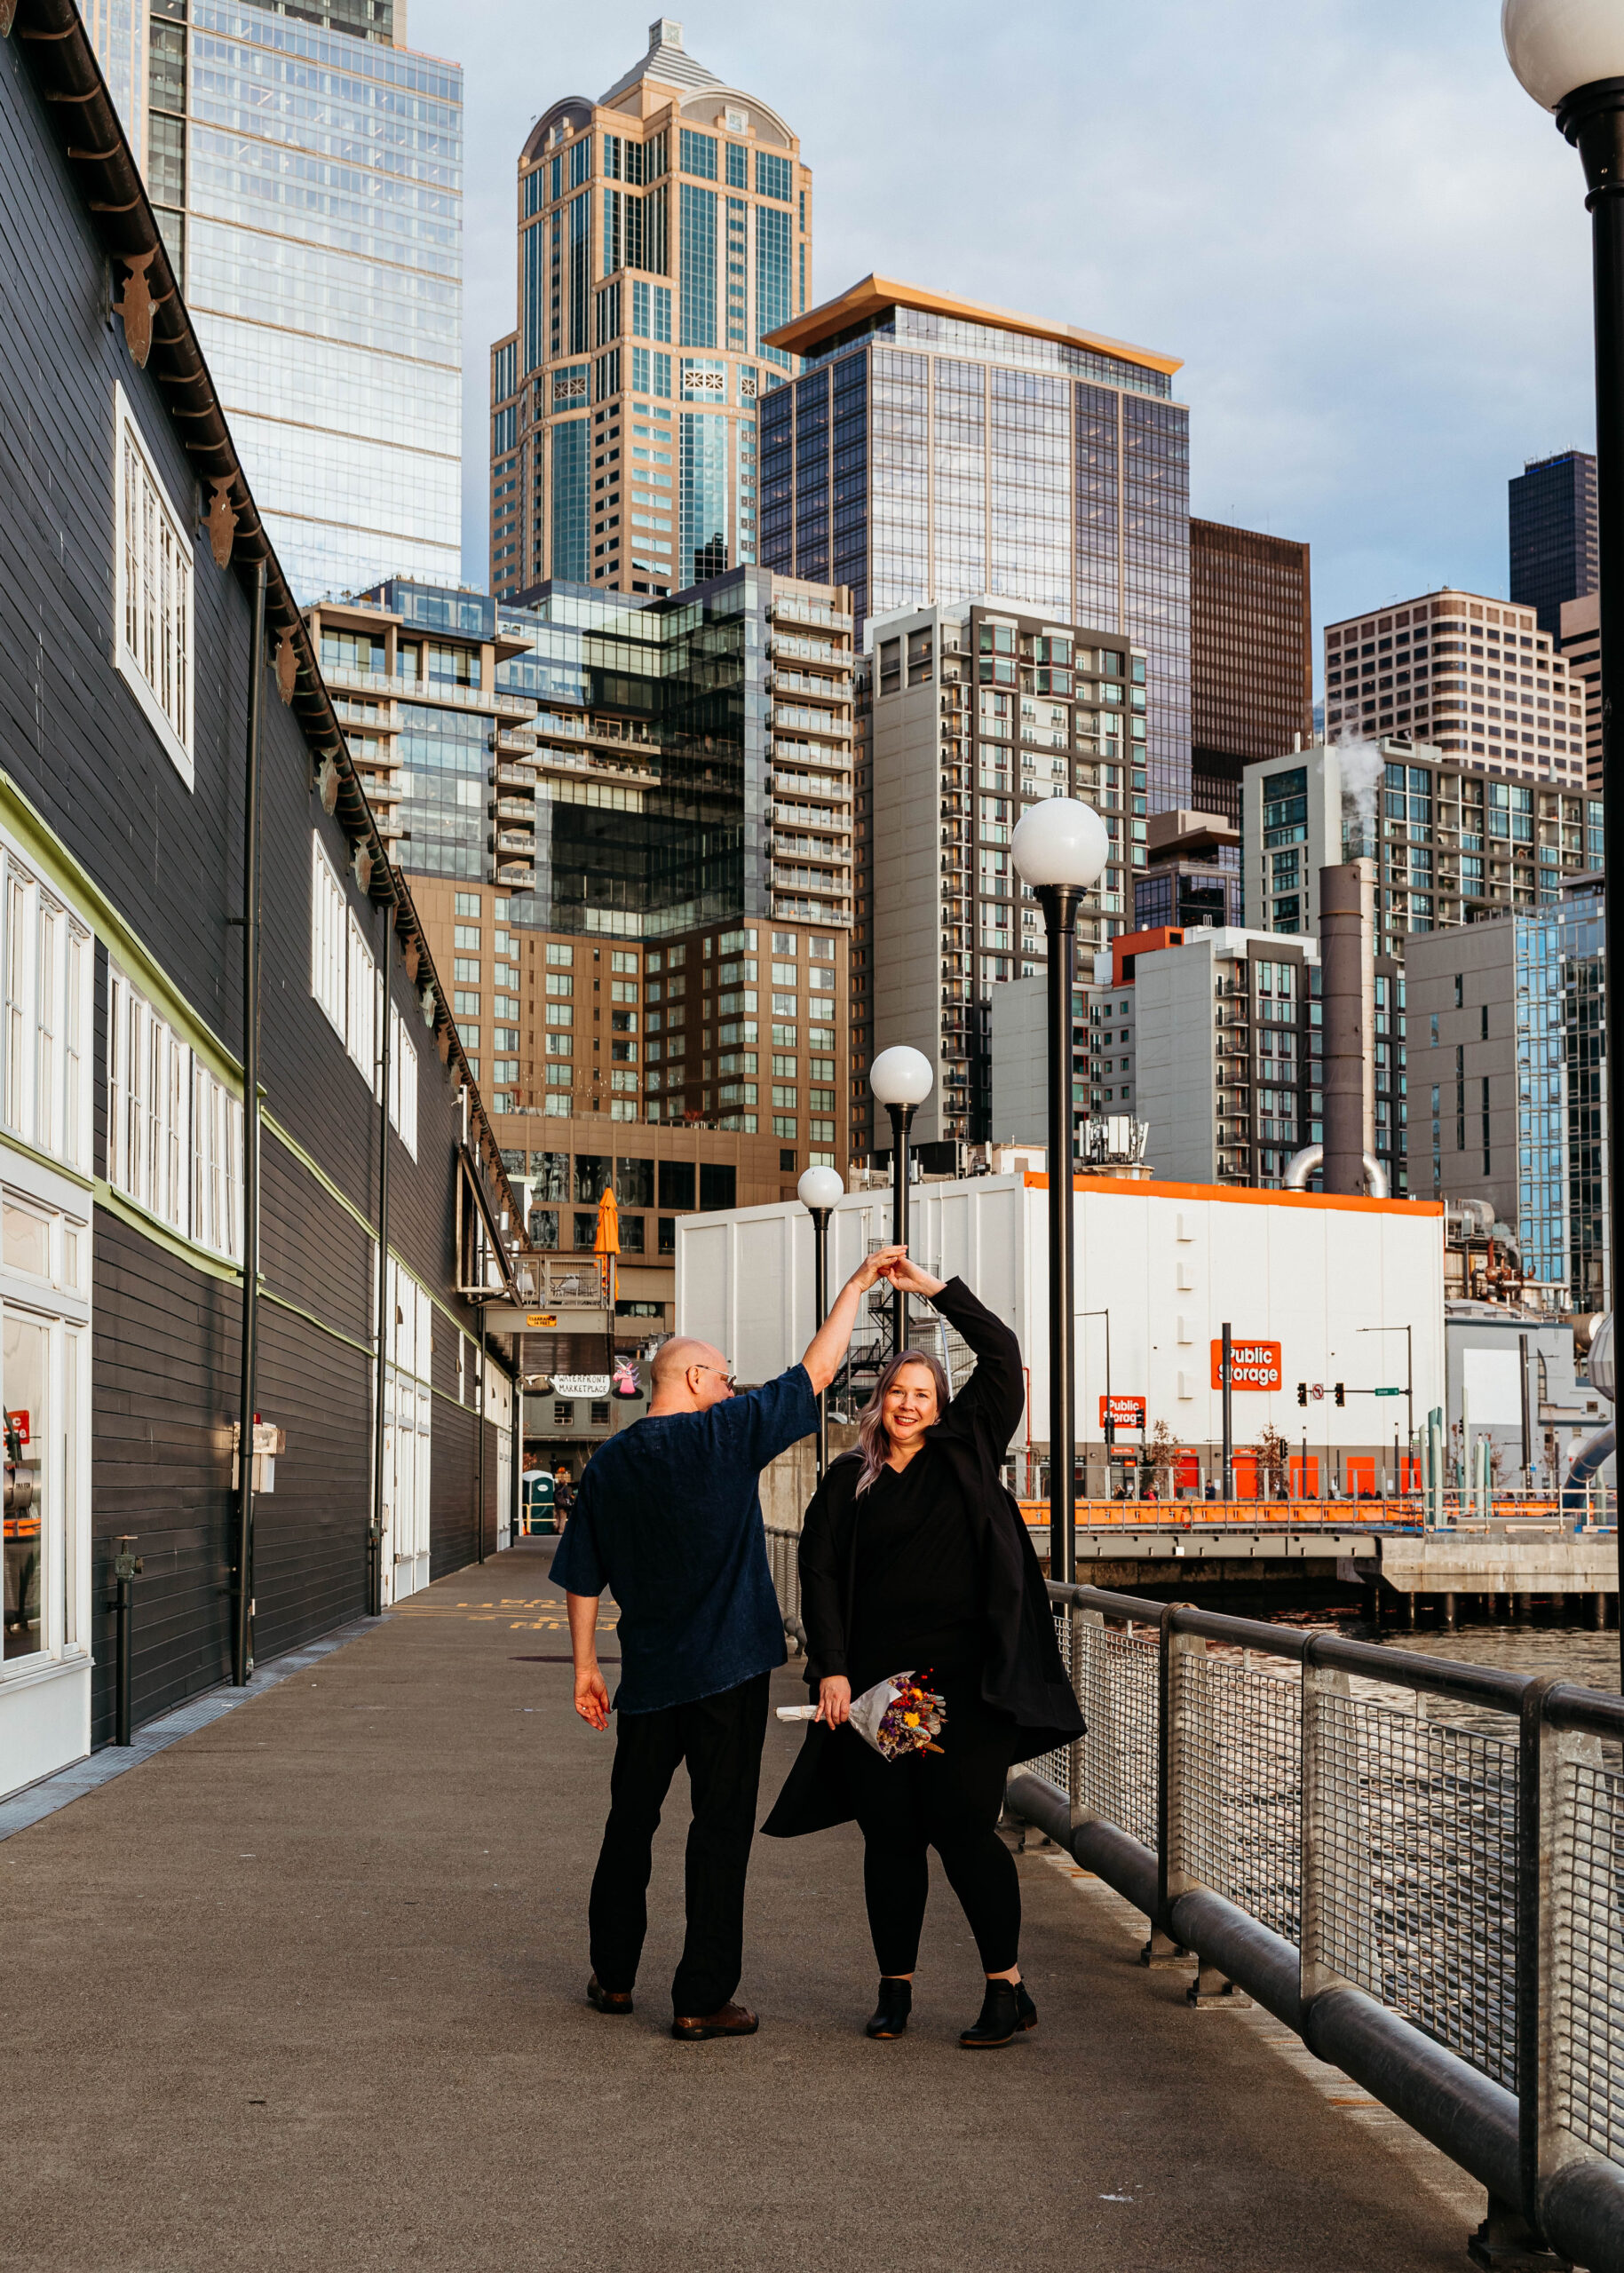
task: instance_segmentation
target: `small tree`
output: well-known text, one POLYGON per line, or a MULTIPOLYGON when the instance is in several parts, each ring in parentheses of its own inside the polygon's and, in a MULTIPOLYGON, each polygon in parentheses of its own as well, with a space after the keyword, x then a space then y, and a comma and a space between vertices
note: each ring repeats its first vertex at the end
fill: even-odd
POLYGON ((1173 1496, 1177 1450, 1176 1440, 1165 1419, 1158 1419, 1154 1424, 1146 1449, 1153 1473, 1153 1488, 1158 1498, 1168 1499, 1173 1496))
POLYGON ((1288 1446, 1282 1434, 1271 1424, 1266 1424, 1253 1448, 1256 1456, 1259 1494, 1264 1498, 1283 1498, 1287 1495, 1288 1474, 1288 1446))

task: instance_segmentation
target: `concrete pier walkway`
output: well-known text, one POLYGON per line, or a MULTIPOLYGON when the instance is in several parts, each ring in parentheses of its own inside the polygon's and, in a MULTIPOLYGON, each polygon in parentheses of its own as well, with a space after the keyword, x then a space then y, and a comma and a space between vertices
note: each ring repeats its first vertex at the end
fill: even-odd
MULTIPOLYGON (((909 2037, 872 2046, 860 2033, 874 1990, 854 1831, 756 1848, 743 1996, 764 2015, 756 2039, 693 2047, 669 2039, 669 1981, 680 1936, 682 1778, 658 1852, 650 1943, 635 2017, 612 2023, 586 2008, 583 1905, 605 1804, 611 1743, 574 1719, 561 1602, 533 1544, 435 1587, 330 1656, 0 1844, 0 1981, 4 2009, 4 2261, 24 2273, 218 2273, 218 2269, 570 2269, 570 2273, 781 2268, 788 2273, 972 2273, 1040 2264, 1145 2273, 1232 2268, 1258 2273, 1421 2273, 1457 2267, 1483 2199, 1439 2158, 1364 2117, 1261 2015, 1186 2009, 1182 1975, 1144 1973, 1114 1898, 1038 1853, 1023 1855, 1026 1972, 1042 2014, 1039 2031, 1006 2052, 971 2057, 954 2039, 979 2002, 973 1945, 939 1874, 909 2037)), ((777 1789, 801 1731, 772 1723, 762 1807, 777 1789)))

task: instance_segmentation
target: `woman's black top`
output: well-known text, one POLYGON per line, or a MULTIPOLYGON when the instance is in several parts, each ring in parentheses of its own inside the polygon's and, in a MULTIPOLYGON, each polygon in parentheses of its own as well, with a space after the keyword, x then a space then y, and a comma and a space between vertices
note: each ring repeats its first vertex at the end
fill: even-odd
MULTIPOLYGON (((955 1327, 977 1357, 975 1371, 927 1436, 926 1447, 894 1481, 902 1496, 891 1505, 855 1493, 862 1462, 852 1453, 833 1460, 806 1513, 799 1555, 809 1684, 831 1673, 846 1675, 855 1691, 897 1670, 920 1670, 927 1651, 942 1673, 947 1649, 971 1642, 975 1691, 989 1712, 1014 1721, 1011 1757, 1018 1762, 1065 1746, 1082 1732, 1083 1723, 1060 1658, 1046 1586, 1019 1510, 1002 1483, 1001 1462, 1025 1411, 1026 1386, 1018 1342, 1013 1334, 955 1278, 931 1298, 935 1310, 955 1327), (864 1665, 858 1648, 875 1651, 880 1662, 864 1665), (872 1570, 864 1562, 865 1538, 875 1551, 872 1570)), ((852 1819, 852 1809, 839 1763, 844 1751, 824 1724, 814 1724, 764 1829, 772 1836, 791 1836, 852 1819)))
POLYGON ((845 1668, 855 1694, 899 1670, 968 1671, 981 1665, 986 1645, 981 1557, 958 1477, 938 1447, 928 1443, 900 1471, 883 1465, 872 1485, 857 1498, 854 1580, 845 1668))

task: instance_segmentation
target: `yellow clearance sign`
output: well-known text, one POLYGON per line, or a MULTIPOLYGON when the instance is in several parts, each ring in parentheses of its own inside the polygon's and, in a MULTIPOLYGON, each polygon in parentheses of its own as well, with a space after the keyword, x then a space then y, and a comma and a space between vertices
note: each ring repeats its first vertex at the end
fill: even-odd
MULTIPOLYGON (((1246 1340, 1232 1335, 1232 1387, 1233 1390, 1269 1391, 1281 1387, 1281 1346, 1278 1342, 1246 1340)), ((1223 1344, 1221 1337, 1211 1342, 1211 1388, 1221 1390, 1223 1385, 1223 1344)))

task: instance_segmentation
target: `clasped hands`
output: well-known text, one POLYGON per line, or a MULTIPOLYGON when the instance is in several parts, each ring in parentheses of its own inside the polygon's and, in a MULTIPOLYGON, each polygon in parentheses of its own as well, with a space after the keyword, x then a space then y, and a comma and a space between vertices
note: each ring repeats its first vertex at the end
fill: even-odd
POLYGON ((918 1295, 927 1299, 940 1292, 946 1282, 931 1277, 909 1258, 906 1246, 898 1245, 881 1248, 865 1258, 852 1275, 850 1284, 863 1293, 882 1279, 900 1292, 918 1295))

